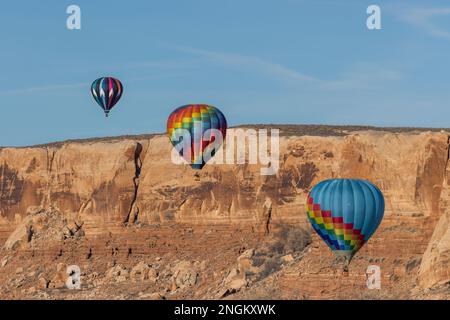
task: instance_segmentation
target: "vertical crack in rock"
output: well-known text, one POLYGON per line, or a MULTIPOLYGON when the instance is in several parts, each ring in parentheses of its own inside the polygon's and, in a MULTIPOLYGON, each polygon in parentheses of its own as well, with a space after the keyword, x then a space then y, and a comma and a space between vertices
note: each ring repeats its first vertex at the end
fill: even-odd
POLYGON ((133 179, 134 190, 133 197, 130 204, 130 208, 126 217, 124 224, 128 224, 131 222, 136 222, 139 214, 139 207, 135 206, 139 185, 139 179, 141 172, 142 165, 142 161, 140 157, 143 149, 142 143, 137 142, 134 156, 135 172, 133 179))
POLYGON ((51 155, 49 155, 50 149, 49 151, 49 147, 46 147, 47 161, 47 172, 50 173, 52 172, 53 163, 55 155, 55 150, 53 150, 51 151, 51 155))
POLYGON ((0 199, 6 198, 5 191, 7 188, 7 181, 6 172, 5 172, 7 168, 6 161, 5 164, 1 166, 0 179, 1 182, 0 187, 0 199))
POLYGON ((448 136, 447 145, 447 158, 444 168, 444 181, 446 177, 446 173, 448 166, 448 165, 450 158, 450 136, 448 136))
POLYGON ((271 199, 266 199, 266 200, 263 206, 264 214, 265 218, 264 230, 264 234, 265 236, 269 235, 270 231, 270 227, 272 216, 272 203, 271 199))
POLYGON ((54 149, 50 150, 50 148, 46 146, 46 156, 47 164, 46 162, 47 168, 47 183, 46 190, 47 192, 46 197, 41 200, 41 205, 45 206, 47 205, 51 206, 51 195, 52 177, 53 165, 56 152, 54 149))
POLYGON ((265 235, 269 235, 270 231, 270 227, 272 212, 272 205, 269 209, 266 223, 265 228, 265 235))

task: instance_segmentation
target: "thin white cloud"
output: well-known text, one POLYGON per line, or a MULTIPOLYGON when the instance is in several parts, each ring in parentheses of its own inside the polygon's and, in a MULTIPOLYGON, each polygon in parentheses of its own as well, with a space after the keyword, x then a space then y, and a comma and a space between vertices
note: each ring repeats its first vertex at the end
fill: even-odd
POLYGON ((19 89, 0 91, 0 96, 15 95, 26 94, 30 93, 43 92, 51 91, 61 89, 68 89, 84 87, 91 85, 88 83, 76 83, 74 84, 56 84, 43 86, 39 86, 19 89))
MULTIPOLYGON (((320 89, 341 89, 371 87, 379 83, 385 83, 385 81, 394 81, 403 78, 403 74, 392 68, 370 64, 355 64, 349 67, 345 72, 333 79, 322 79, 304 74, 292 69, 286 67, 280 64, 265 60, 258 57, 204 50, 187 47, 175 47, 176 50, 198 56, 200 59, 207 59, 214 62, 239 68, 249 68, 259 73, 264 73, 272 77, 276 77, 282 80, 286 80, 301 83, 307 82, 320 89)), ((0 91, 0 96, 31 94, 34 93, 77 88, 84 87, 89 87, 91 83, 83 82, 85 83, 63 84, 58 84, 0 91)), ((184 68, 183 60, 177 61, 169 61, 143 62, 127 65, 125 69, 145 67, 172 68, 184 68)), ((122 79, 128 83, 170 77, 182 76, 184 73, 168 73, 163 73, 126 78, 122 79)), ((189 63, 189 67, 194 67, 189 63)))
POLYGON ((251 68, 263 73, 264 73, 286 80, 297 80, 309 82, 315 82, 320 80, 284 66, 280 64, 265 60, 258 57, 241 55, 238 54, 210 51, 186 47, 177 47, 176 49, 182 52, 200 56, 212 61, 241 68, 251 68))
POLYGON ((260 72, 286 80, 301 82, 308 82, 319 89, 328 90, 343 89, 366 88, 370 88, 380 84, 385 85, 387 81, 396 81, 405 77, 399 70, 386 66, 364 63, 358 63, 351 66, 343 73, 334 79, 323 79, 303 74, 277 63, 272 62, 253 56, 247 56, 183 47, 176 47, 177 50, 205 58, 217 63, 234 66, 240 68, 250 68, 260 72))
POLYGON ((435 20, 436 18, 450 16, 450 7, 438 8, 411 8, 399 7, 396 11, 397 16, 403 21, 423 30, 432 36, 440 38, 450 39, 450 31, 438 25, 435 20))
POLYGON ((174 69, 182 69, 191 68, 195 67, 195 63, 200 62, 190 59, 191 60, 183 59, 174 59, 172 60, 168 60, 142 61, 127 63, 122 66, 113 68, 116 70, 127 70, 125 71, 136 69, 169 69, 167 70, 174 69))
POLYGON ((368 63, 356 63, 348 68, 340 77, 335 80, 321 81, 321 87, 325 89, 339 89, 372 88, 375 86, 380 84, 384 86, 387 81, 397 81, 403 79, 405 75, 399 70, 389 66, 384 66, 368 63))
MULTIPOLYGON (((64 84, 54 84, 43 86, 38 86, 26 88, 14 89, 10 90, 0 91, 0 96, 9 96, 29 94, 59 90, 79 88, 84 88, 82 87, 89 88, 91 85, 91 83, 85 82, 84 83, 64 84)), ((163 74, 154 75, 148 76, 141 76, 129 78, 123 78, 128 83, 133 82, 137 82, 170 77, 176 76, 178 74, 169 74, 165 73, 163 74)))

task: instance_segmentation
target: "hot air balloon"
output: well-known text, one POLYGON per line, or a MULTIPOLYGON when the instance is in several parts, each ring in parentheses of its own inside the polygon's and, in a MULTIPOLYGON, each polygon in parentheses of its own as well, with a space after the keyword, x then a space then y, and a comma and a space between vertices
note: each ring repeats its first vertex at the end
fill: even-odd
POLYGON ((380 190, 374 185, 368 181, 356 179, 331 179, 320 182, 316 185, 307 196, 306 211, 311 224, 314 229, 324 241, 334 252, 339 260, 344 260, 344 270, 347 270, 348 265, 354 255, 371 237, 381 222, 384 212, 384 198, 380 190))
POLYGON ((179 152, 179 153, 192 168, 198 170, 202 169, 210 157, 214 156, 215 152, 222 143, 225 138, 227 127, 227 122, 225 117, 221 111, 217 108, 206 104, 188 104, 180 107, 174 110, 170 115, 167 121, 167 133, 172 144, 179 152))
POLYGON ((102 77, 97 79, 92 83, 91 88, 91 92, 94 98, 97 103, 104 111, 107 118, 110 111, 116 104, 120 99, 122 95, 123 91, 123 85, 119 80, 112 77, 102 77))

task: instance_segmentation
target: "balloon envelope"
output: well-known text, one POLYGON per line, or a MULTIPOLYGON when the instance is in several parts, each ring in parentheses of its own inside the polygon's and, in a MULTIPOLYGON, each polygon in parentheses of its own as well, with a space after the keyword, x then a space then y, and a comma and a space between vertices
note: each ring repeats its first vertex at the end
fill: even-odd
POLYGON ((185 150, 180 150, 180 155, 190 164, 193 169, 202 169, 206 162, 204 156, 205 149, 213 142, 218 139, 217 134, 221 135, 222 142, 225 138, 227 127, 227 122, 225 117, 221 111, 217 108, 206 104, 192 104, 182 106, 174 110, 170 115, 167 121, 167 133, 171 142, 175 146, 181 142, 176 136, 177 130, 184 129, 189 133, 191 152, 187 157, 185 150))
POLYGON ((364 180, 346 179, 331 179, 320 182, 312 189, 307 198, 306 209, 309 221, 314 229, 329 247, 339 256, 344 256, 348 263, 353 256, 369 239, 375 231, 381 222, 384 212, 384 198, 380 190, 374 185, 368 181, 364 180))
POLYGON ((97 79, 92 83, 91 88, 91 92, 94 98, 97 103, 104 111, 107 117, 110 111, 116 104, 120 99, 122 95, 123 91, 123 85, 119 80, 112 77, 102 77, 97 79))

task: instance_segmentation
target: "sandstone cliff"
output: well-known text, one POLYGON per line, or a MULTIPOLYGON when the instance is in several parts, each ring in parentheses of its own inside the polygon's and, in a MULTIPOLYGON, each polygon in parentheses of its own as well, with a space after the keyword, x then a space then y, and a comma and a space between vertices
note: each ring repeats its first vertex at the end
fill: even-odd
MULTIPOLYGON (((78 141, 23 148, 0 148, 0 246, 19 226, 30 225, 28 216, 41 209, 58 211, 66 218, 66 225, 82 226, 83 234, 90 240, 85 249, 91 252, 101 245, 92 244, 99 239, 107 239, 113 234, 128 234, 125 241, 129 251, 148 253, 156 246, 163 244, 167 250, 158 248, 160 255, 181 244, 170 244, 174 235, 169 233, 158 234, 129 228, 137 226, 145 229, 154 226, 182 226, 184 231, 177 235, 182 240, 192 237, 196 244, 187 250, 202 250, 202 237, 212 237, 210 227, 226 241, 220 233, 232 234, 248 247, 257 245, 258 241, 274 234, 279 225, 295 225, 310 230, 305 218, 304 204, 306 194, 314 184, 323 179, 343 177, 368 179, 379 186, 385 196, 386 206, 385 218, 375 236, 358 255, 362 257, 380 257, 389 262, 383 262, 392 282, 394 276, 406 277, 413 287, 418 291, 448 284, 450 280, 450 190, 449 139, 448 132, 406 129, 396 129, 282 126, 280 142, 280 168, 275 176, 262 176, 260 172, 261 165, 248 164, 234 165, 206 165, 197 180, 189 166, 173 164, 170 157, 171 146, 166 136, 161 135, 78 141)), ((290 276, 285 270, 279 282, 280 290, 291 291, 292 274, 307 273, 329 255, 328 249, 314 236, 313 243, 308 254, 292 267, 290 276)), ((25 242, 22 250, 31 250, 31 244, 25 242)), ((364 274, 363 264, 354 266, 364 274)), ((33 250, 46 250, 33 243, 33 250)), ((62 244, 58 244, 61 251, 70 251, 62 244)), ((292 298, 308 295, 305 290, 292 298)), ((216 240, 218 248, 226 244, 216 240)), ((114 250, 112 245, 107 248, 97 250, 114 250)))

